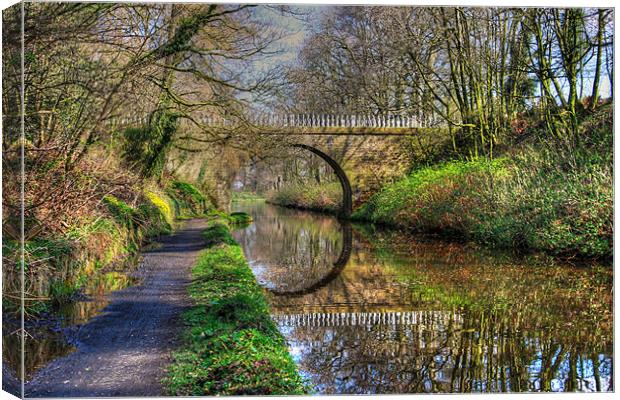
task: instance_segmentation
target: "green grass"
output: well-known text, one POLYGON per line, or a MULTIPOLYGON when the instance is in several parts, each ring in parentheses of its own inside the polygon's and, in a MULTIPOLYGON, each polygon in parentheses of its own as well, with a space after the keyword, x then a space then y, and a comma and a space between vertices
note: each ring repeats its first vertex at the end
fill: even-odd
POLYGON ((195 305, 191 310, 184 314, 185 328, 183 348, 174 354, 174 361, 165 380, 169 395, 181 396, 198 395, 286 395, 307 393, 307 389, 297 372, 296 367, 287 350, 286 343, 269 316, 268 305, 244 257, 241 249, 233 240, 225 221, 214 221, 204 234, 209 247, 202 252, 192 271, 192 281, 189 291, 195 305))
MULTIPOLYGON (((353 219, 367 219, 376 222, 413 228, 423 231, 427 231, 448 229, 461 232, 460 224, 466 222, 455 214, 459 213, 466 207, 465 200, 470 200, 465 190, 473 188, 474 180, 483 180, 487 177, 491 179, 506 175, 506 159, 498 159, 493 161, 480 160, 471 162, 455 161, 445 163, 419 169, 403 179, 385 187, 354 213, 353 219)), ((478 193, 471 193, 474 198, 478 193)))
POLYGON ((241 226, 247 225, 253 221, 252 216, 244 212, 234 212, 229 214, 229 218, 230 224, 241 226))
POLYGON ((602 117, 597 115, 584 122, 580 137, 552 142, 548 141, 525 146, 509 155, 494 160, 454 161, 421 168, 395 183, 386 186, 353 214, 354 219, 396 226, 419 232, 432 232, 476 241, 490 246, 544 251, 562 257, 611 258, 613 251, 613 136, 609 114, 602 117))
POLYGON ((206 230, 203 234, 205 241, 207 246, 211 246, 223 243, 225 244, 232 245, 236 244, 236 242, 232 236, 228 226, 225 222, 219 221, 211 224, 210 228, 206 230))

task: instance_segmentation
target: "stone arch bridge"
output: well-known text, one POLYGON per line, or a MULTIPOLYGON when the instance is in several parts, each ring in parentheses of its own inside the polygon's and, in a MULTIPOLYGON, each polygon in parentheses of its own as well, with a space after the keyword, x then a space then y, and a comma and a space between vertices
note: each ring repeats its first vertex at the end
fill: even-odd
POLYGON ((289 116, 268 116, 256 123, 263 128, 258 132, 263 135, 280 136, 294 147, 303 149, 320 157, 329 165, 336 175, 342 187, 343 197, 340 215, 349 218, 353 210, 364 202, 384 185, 404 175, 413 163, 412 146, 421 136, 434 134, 439 130, 446 130, 448 126, 435 118, 421 118, 390 115, 368 116, 350 115, 346 116, 328 115, 302 115, 289 116))
MULTIPOLYGON (((254 114, 243 118, 243 124, 237 119, 221 117, 204 117, 197 119, 203 126, 216 131, 220 129, 224 131, 241 130, 248 127, 260 135, 282 137, 282 141, 293 147, 303 149, 320 157, 331 167, 338 178, 343 190, 343 198, 340 215, 345 218, 349 217, 354 209, 363 203, 384 185, 405 174, 412 164, 412 144, 422 136, 436 134, 439 130, 447 130, 447 124, 442 120, 434 116, 410 115, 336 115, 314 114, 254 114)), ((146 118, 133 117, 111 121, 111 125, 118 126, 146 123, 146 118)))

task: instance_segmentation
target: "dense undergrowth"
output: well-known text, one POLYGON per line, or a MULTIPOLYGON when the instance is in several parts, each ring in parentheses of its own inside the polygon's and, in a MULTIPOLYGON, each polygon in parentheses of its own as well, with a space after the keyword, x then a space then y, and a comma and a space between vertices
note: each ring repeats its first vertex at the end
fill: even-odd
POLYGON ((613 250, 613 139, 611 107, 584 120, 579 133, 580 137, 525 145, 493 160, 452 161, 418 169, 398 182, 385 187, 354 213, 352 218, 401 227, 420 232, 434 232, 446 235, 462 237, 492 246, 546 251, 559 256, 573 257, 611 258, 613 250))
POLYGON ((204 214, 206 210, 214 207, 209 201, 206 196, 201 193, 197 188, 187 182, 173 181, 166 190, 168 197, 172 202, 176 215, 183 217, 204 214))
POLYGON ((183 348, 174 354, 174 359, 165 382, 169 394, 177 396, 200 395, 280 395, 303 394, 307 391, 288 352, 286 343, 269 315, 269 309, 263 294, 240 248, 231 235, 227 219, 217 218, 204 233, 207 249, 202 252, 192 271, 192 282, 188 291, 196 306, 184 314, 186 326, 183 348))
MULTIPOLYGON (((209 210, 208 204, 195 200, 204 198, 198 189, 186 182, 172 181, 167 191, 153 187, 133 194, 136 198, 133 204, 112 194, 104 195, 100 202, 100 206, 84 218, 83 222, 72 226, 63 235, 36 237, 25 242, 26 313, 33 314, 46 310, 52 304, 65 302, 71 298, 94 272, 121 263, 131 263, 142 245, 151 239, 171 232, 174 227, 176 219, 189 216, 200 216, 209 210)), ((19 252, 19 241, 6 239, 3 242, 3 259, 11 262, 19 252)), ((3 284, 17 286, 19 281, 19 265, 14 261, 15 269, 5 269, 3 284)), ((17 299, 5 298, 3 308, 8 311, 18 308, 17 299)))
POLYGON ((282 189, 268 193, 267 198, 268 202, 286 207, 292 207, 335 214, 339 212, 341 206, 342 192, 341 186, 337 181, 332 183, 319 185, 317 184, 292 185, 284 187, 282 189))

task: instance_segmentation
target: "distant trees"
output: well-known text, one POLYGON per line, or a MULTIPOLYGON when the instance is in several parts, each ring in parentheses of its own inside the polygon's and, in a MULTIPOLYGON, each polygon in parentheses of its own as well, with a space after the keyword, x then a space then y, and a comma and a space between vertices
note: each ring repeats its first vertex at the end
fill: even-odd
MULTIPOLYGON (((248 95, 272 89, 274 74, 249 69, 279 36, 266 23, 255 18, 253 5, 53 3, 24 3, 24 58, 22 54, 21 5, 3 11, 3 154, 6 200, 17 213, 21 148, 24 144, 29 187, 27 213, 36 214, 35 209, 49 206, 48 220, 59 214, 58 204, 76 208, 79 204, 67 200, 76 193, 76 187, 95 187, 103 181, 98 178, 79 181, 68 177, 96 144, 121 139, 114 122, 133 114, 143 117, 143 125, 123 135, 125 158, 146 176, 157 175, 172 148, 180 152, 212 150, 215 143, 257 152, 253 127, 243 118, 248 95), (234 126, 215 130, 202 122, 204 117, 225 113, 234 126), (20 139, 22 113, 25 118, 25 144, 20 139), (21 97, 23 71, 24 93, 21 97)), ((288 107, 305 112, 361 114, 399 114, 419 118, 438 117, 450 123, 451 146, 456 153, 492 155, 495 146, 523 113, 541 113, 548 133, 557 138, 574 133, 581 108, 597 108, 605 81, 613 83, 612 10, 587 9, 550 9, 387 7, 336 7, 328 9, 299 53, 300 65, 286 73, 288 107)), ((118 176, 108 182, 127 182, 128 176, 118 176)))
MULTIPOLYGON (((611 10, 584 9, 417 7, 336 7, 326 13, 315 33, 310 36, 300 54, 300 66, 289 73, 294 104, 301 109, 322 112, 337 110, 344 113, 392 113, 420 117, 432 115, 449 122, 458 136, 453 138, 454 147, 473 155, 484 154, 492 156, 494 146, 523 112, 541 113, 552 137, 575 133, 581 100, 588 109, 595 109, 600 100, 603 65, 611 65, 612 37, 611 10), (583 88, 591 84, 591 92, 586 93, 583 88)), ((612 76, 608 67, 607 78, 611 83, 612 76)))

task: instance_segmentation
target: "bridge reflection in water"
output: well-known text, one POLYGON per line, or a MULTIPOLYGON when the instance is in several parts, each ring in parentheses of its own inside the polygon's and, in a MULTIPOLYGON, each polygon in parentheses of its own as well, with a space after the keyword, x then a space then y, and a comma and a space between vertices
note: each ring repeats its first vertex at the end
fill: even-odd
POLYGON ((350 313, 315 313, 293 314, 273 314, 272 319, 281 326, 305 326, 314 327, 337 326, 363 326, 386 325, 418 325, 422 326, 440 324, 446 325, 450 321, 458 324, 462 324, 462 317, 458 314, 436 311, 412 311, 408 312, 372 312, 350 313))
POLYGON ((240 204, 236 208, 253 214, 255 223, 235 234, 270 302, 272 317, 287 340, 292 354, 301 372, 319 393, 505 392, 512 391, 612 391, 612 308, 610 268, 583 268, 530 261, 497 254, 484 254, 460 244, 419 240, 393 233, 385 233, 340 224, 335 218, 255 203, 240 204))

